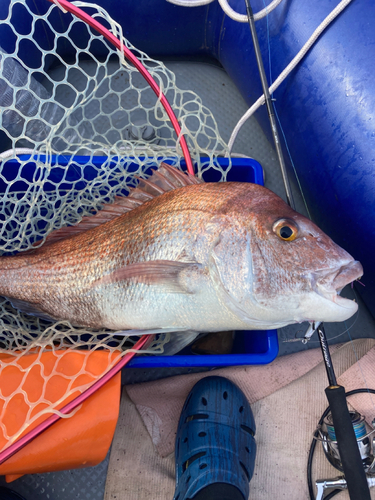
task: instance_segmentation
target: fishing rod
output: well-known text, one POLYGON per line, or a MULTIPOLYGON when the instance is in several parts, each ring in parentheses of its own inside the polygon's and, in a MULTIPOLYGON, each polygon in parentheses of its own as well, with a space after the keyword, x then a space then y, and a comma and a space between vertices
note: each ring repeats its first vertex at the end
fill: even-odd
MULTIPOLYGON (((325 390, 329 404, 343 471, 345 475, 346 484, 351 500, 371 500, 369 489, 354 429, 351 415, 348 409, 344 387, 338 385, 336 379, 324 326, 320 323, 317 330, 328 379, 329 385, 325 390)), ((270 94, 257 34, 253 12, 251 7, 250 0, 245 0, 248 19, 257 63, 275 147, 281 170, 288 204, 295 211, 295 206, 290 183, 283 155, 275 117, 274 104, 270 94)))

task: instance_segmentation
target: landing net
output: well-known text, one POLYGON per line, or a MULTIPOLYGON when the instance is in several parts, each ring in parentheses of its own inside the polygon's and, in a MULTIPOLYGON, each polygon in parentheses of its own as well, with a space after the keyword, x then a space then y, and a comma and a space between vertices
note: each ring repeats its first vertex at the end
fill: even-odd
MULTIPOLYGON (((94 213, 117 195, 126 195, 130 187, 136 185, 135 176, 145 176, 163 160, 179 167, 182 156, 178 139, 158 98, 135 68, 101 36, 71 14, 63 14, 59 8, 45 1, 3 0, 0 4, 0 141, 2 145, 0 171, 0 252, 6 254, 28 250, 36 241, 39 247, 51 231, 80 221, 83 216, 94 213)), ((109 370, 135 343, 134 337, 116 336, 115 332, 75 328, 66 322, 51 323, 19 312, 5 299, 0 299, 0 450, 6 448, 42 416, 57 410, 75 390, 83 391, 96 379, 109 370), (98 350, 107 353, 106 361, 93 367, 89 355, 98 350), (69 371, 61 359, 73 353, 80 358, 69 371), (60 396, 49 397, 50 384, 58 382, 64 387, 60 396), (22 409, 20 418, 12 423, 8 417, 15 407, 22 409), (31 390, 31 380, 37 380, 37 389, 31 390)), ((137 49, 123 37, 121 28, 102 8, 90 3, 74 2, 115 34, 141 61, 159 85, 175 112, 187 141, 198 177, 207 169, 216 169, 218 180, 225 180, 226 172, 215 162, 217 155, 223 155, 228 151, 219 133, 214 117, 194 92, 181 90, 176 86, 175 75, 162 64, 137 49)), ((159 335, 147 351, 160 354, 169 335, 159 335)))

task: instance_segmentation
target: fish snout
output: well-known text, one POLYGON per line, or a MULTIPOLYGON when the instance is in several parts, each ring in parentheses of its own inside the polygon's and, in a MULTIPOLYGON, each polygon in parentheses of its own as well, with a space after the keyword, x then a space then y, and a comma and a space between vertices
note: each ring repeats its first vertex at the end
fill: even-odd
POLYGON ((352 261, 352 262, 341 268, 340 269, 334 278, 332 282, 332 287, 336 290, 340 290, 350 283, 356 280, 361 278, 363 274, 363 267, 359 261, 352 261))
POLYGON ((348 284, 360 278, 363 274, 363 267, 359 261, 351 260, 351 261, 333 270, 322 270, 315 273, 313 277, 314 284, 319 290, 323 289, 340 293, 343 288, 348 284))

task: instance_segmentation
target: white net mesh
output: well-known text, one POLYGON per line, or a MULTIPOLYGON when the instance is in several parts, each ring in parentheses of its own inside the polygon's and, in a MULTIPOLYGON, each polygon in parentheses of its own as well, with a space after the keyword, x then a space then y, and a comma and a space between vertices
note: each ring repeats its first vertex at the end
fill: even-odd
MULTIPOLYGON (((148 168, 166 160, 178 166, 182 156, 176 135, 158 98, 137 70, 103 38, 81 21, 61 12, 57 6, 22 0, 2 0, 0 7, 0 142, 2 149, 0 171, 0 251, 4 253, 27 250, 37 241, 39 246, 52 230, 78 222, 83 216, 94 212, 117 195, 125 195, 136 182, 134 176, 143 176, 148 168)), ((74 389, 82 391, 96 378, 112 367, 134 342, 131 338, 119 337, 113 332, 73 328, 69 323, 51 323, 20 313, 4 298, 0 303, 0 422, 1 430, 0 449, 6 447, 43 414, 54 411, 74 389), (48 399, 48 387, 53 377, 57 375, 60 357, 76 351, 85 359, 72 373, 61 375, 66 382, 66 390, 56 399, 48 399), (89 356, 94 351, 105 351, 109 355, 94 376, 87 367, 89 356), (34 369, 41 373, 39 394, 32 399, 26 388, 28 378, 34 369), (9 424, 7 414, 20 397, 25 407, 16 424, 9 424), (13 382, 5 388, 3 382, 14 369, 13 382), (44 362, 54 360, 52 369, 47 373, 44 362)), ((220 136, 214 117, 194 92, 178 90, 174 74, 161 63, 134 48, 125 38, 123 42, 144 64, 165 94, 177 116, 188 143, 198 176, 208 169, 216 169, 220 180, 225 180, 226 173, 215 162, 216 155, 226 154, 226 146, 220 136)), ((83 8, 120 38, 122 29, 104 11, 93 4, 73 3, 83 8)), ((160 335, 148 350, 159 353, 168 336, 160 335)))

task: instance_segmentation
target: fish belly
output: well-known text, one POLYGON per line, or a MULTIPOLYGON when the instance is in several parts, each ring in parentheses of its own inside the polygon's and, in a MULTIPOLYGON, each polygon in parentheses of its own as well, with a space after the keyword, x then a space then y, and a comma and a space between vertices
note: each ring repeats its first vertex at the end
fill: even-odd
POLYGON ((208 332, 248 328, 248 326, 232 313, 219 299, 213 286, 209 284, 202 287, 198 293, 191 294, 175 293, 166 293, 155 291, 145 285, 137 285, 130 291, 120 287, 115 287, 102 293, 102 298, 98 302, 104 327, 115 330, 134 329, 171 328, 193 330, 203 332, 208 332))

